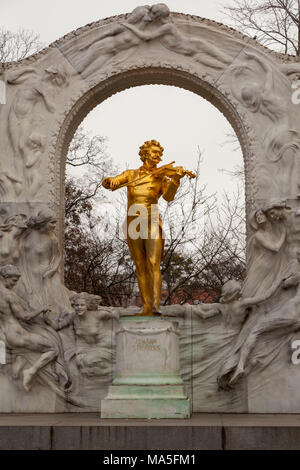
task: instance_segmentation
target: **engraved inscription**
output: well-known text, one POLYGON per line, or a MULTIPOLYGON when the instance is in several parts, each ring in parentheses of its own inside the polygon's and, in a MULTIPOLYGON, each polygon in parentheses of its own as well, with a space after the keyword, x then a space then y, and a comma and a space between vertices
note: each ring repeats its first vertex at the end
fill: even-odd
POLYGON ((135 345, 134 346, 137 351, 160 351, 160 345, 158 344, 156 339, 144 338, 140 339, 136 339, 135 345))

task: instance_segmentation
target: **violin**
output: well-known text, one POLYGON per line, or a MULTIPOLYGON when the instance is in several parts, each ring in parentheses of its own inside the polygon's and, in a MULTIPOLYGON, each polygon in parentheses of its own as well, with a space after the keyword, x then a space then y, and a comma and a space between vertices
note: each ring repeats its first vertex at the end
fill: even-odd
MULTIPOLYGON (((173 167, 173 163, 175 163, 176 162, 174 161, 170 163, 157 168, 153 170, 152 175, 155 175, 171 177, 175 175, 178 171, 179 170, 181 170, 181 176, 187 176, 190 178, 195 178, 196 174, 188 170, 184 170, 182 166, 173 167)), ((144 175, 126 183, 120 185, 112 190, 113 192, 114 190, 129 186, 145 178, 145 175, 144 175)))
POLYGON ((173 166, 174 161, 170 163, 162 166, 153 171, 152 175, 158 175, 170 177, 174 176, 178 171, 178 170, 182 170, 182 176, 187 176, 191 179, 195 178, 196 174, 191 171, 188 170, 184 170, 182 166, 173 166))

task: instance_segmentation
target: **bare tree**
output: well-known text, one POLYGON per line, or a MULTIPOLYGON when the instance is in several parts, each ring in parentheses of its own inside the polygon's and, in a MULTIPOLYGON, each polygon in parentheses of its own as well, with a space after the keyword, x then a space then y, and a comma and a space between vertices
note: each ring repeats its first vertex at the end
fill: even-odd
POLYGON ((79 205, 89 200, 92 205, 101 200, 105 199, 101 183, 104 176, 107 172, 113 171, 112 159, 108 156, 105 143, 106 139, 98 134, 93 135, 89 132, 81 125, 77 130, 70 145, 66 161, 66 175, 67 181, 76 179, 76 186, 79 190, 74 195, 74 197, 67 199, 66 208, 66 216, 79 205))
MULTIPOLYGON (((197 177, 191 181, 184 179, 174 201, 162 207, 163 224, 166 235, 164 259, 162 265, 162 276, 167 289, 167 294, 164 299, 165 304, 177 302, 193 302, 201 292, 201 300, 209 302, 219 297, 222 284, 230 278, 241 278, 245 266, 244 255, 245 244, 244 235, 244 220, 243 205, 239 194, 230 200, 227 195, 221 207, 217 208, 215 195, 207 195, 205 187, 200 185, 199 175, 202 158, 199 150, 198 163, 195 170, 197 177)), ((105 304, 127 306, 134 301, 134 295, 137 289, 137 284, 134 265, 130 257, 127 244, 122 232, 122 223, 125 216, 126 201, 124 191, 117 192, 115 200, 111 201, 106 213, 93 210, 93 198, 89 188, 78 187, 77 181, 68 179, 66 189, 66 260, 65 277, 67 286, 73 290, 85 290, 102 296, 105 304)), ((100 191, 102 203, 104 196, 100 191)))
POLYGON ((104 304, 109 305, 126 306, 130 301, 135 285, 135 274, 125 240, 120 237, 120 220, 108 219, 105 214, 97 215, 89 198, 85 198, 83 190, 77 187, 76 181, 68 179, 66 186, 66 206, 68 210, 65 221, 65 283, 70 290, 83 291, 101 295, 104 304))
POLYGON ((105 138, 99 135, 92 135, 86 131, 82 125, 78 127, 78 128, 71 142, 67 158, 67 164, 74 168, 85 166, 94 169, 102 171, 107 168, 105 159, 106 155, 105 138))
POLYGON ((241 279, 245 266, 245 223, 244 202, 238 192, 230 198, 225 192, 222 205, 218 208, 215 195, 206 195, 206 188, 199 186, 199 180, 201 161, 201 153, 198 148, 199 156, 195 180, 184 182, 181 187, 177 199, 167 207, 165 215, 166 248, 162 268, 163 278, 167 286, 168 293, 164 300, 164 304, 173 303, 175 298, 181 302, 192 301, 196 293, 202 293, 201 300, 206 302, 219 297, 222 285, 230 278, 241 279))
POLYGON ((300 56, 300 0, 233 0, 232 5, 221 9, 230 20, 230 24, 245 33, 255 37, 263 44, 281 52, 300 56))
POLYGON ((0 62, 8 62, 20 60, 39 51, 45 46, 40 40, 40 36, 32 31, 24 29, 20 29, 16 32, 13 32, 2 27, 0 29, 0 62))

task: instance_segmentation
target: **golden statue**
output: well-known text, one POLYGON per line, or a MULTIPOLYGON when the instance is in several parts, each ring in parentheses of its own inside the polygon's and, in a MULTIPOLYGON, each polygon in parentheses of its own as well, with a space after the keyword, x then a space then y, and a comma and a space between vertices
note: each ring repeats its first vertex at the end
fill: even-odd
POLYGON ((140 168, 133 170, 127 170, 115 177, 105 177, 102 184, 105 188, 113 191, 126 186, 128 198, 127 217, 127 231, 126 236, 131 256, 135 264, 139 288, 144 309, 137 315, 160 315, 161 287, 162 286, 160 264, 163 256, 164 242, 161 219, 157 209, 158 199, 162 196, 168 202, 172 201, 180 184, 180 179, 184 176, 195 177, 194 173, 184 170, 182 166, 174 167, 172 163, 157 168, 164 150, 158 141, 152 140, 144 143, 140 148, 139 154, 143 164, 140 168), (139 232, 135 231, 139 226, 139 232))

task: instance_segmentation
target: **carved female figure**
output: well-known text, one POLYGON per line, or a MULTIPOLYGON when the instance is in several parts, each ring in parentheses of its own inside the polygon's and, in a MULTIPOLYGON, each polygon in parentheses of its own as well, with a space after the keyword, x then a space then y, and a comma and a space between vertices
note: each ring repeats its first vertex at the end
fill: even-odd
POLYGON ((43 209, 35 216, 30 217, 27 223, 27 229, 21 240, 22 255, 19 266, 24 276, 25 292, 25 296, 30 298, 31 304, 37 308, 45 305, 52 306, 54 310, 66 308, 70 308, 69 297, 69 292, 61 282, 60 272, 61 256, 59 249, 58 241, 54 232, 56 222, 56 218, 50 209, 43 209))
POLYGON ((103 307, 98 307, 101 301, 101 297, 84 293, 80 293, 71 297, 71 302, 76 314, 73 320, 73 327, 75 332, 76 342, 76 362, 82 374, 89 377, 94 376, 104 376, 111 371, 113 357, 112 332, 105 331, 104 326, 104 321, 118 318, 111 309, 103 307))
MULTIPOLYGON (((38 73, 35 69, 28 68, 10 75, 7 78, 7 83, 11 85, 23 85, 18 88, 11 105, 8 117, 8 133, 14 154, 13 164, 15 172, 15 177, 19 180, 23 180, 23 176, 26 171, 26 167, 31 165, 30 148, 28 152, 28 142, 32 133, 39 122, 39 118, 35 111, 37 105, 41 104, 52 114, 55 110, 55 106, 51 99, 54 90, 66 83, 66 77, 65 72, 57 67, 52 66, 45 69, 43 74, 38 73)), ((19 193, 23 189, 16 185, 15 188, 18 188, 19 193)))
MULTIPOLYGON (((267 117, 270 121, 270 126, 266 130, 266 135, 264 143, 265 153, 266 160, 276 164, 274 171, 274 177, 277 183, 275 187, 268 170, 262 169, 262 175, 266 171, 266 183, 274 187, 276 193, 286 197, 286 188, 289 192, 291 188, 291 183, 295 177, 295 156, 299 156, 300 146, 300 135, 298 131, 291 128, 289 120, 289 113, 285 101, 276 93, 274 85, 274 75, 273 70, 268 61, 251 52, 244 51, 248 64, 245 63, 234 66, 230 68, 232 83, 232 91, 236 98, 247 108, 254 113, 259 113, 267 117), (254 78, 257 74, 257 70, 250 66, 250 60, 258 65, 263 72, 261 82, 254 78), (239 87, 239 80, 243 84, 239 87), (246 79, 248 83, 244 84, 246 79)), ((295 191, 298 191, 298 181, 296 181, 295 191)), ((283 65, 280 69, 284 72, 283 65)))
POLYGON ((250 237, 247 249, 249 253, 247 268, 247 274, 243 288, 243 296, 247 296, 259 295, 273 287, 275 292, 281 280, 285 275, 287 271, 289 263, 289 257, 287 252, 285 219, 287 207, 285 203, 274 203, 263 209, 256 210, 250 217, 250 224, 254 232, 250 237))
POLYGON ((141 25, 135 26, 129 22, 123 24, 127 29, 131 31, 139 38, 144 41, 150 41, 159 38, 162 45, 168 49, 177 53, 188 56, 193 57, 195 61, 216 69, 222 69, 226 65, 230 63, 231 59, 223 53, 223 54, 215 47, 212 44, 200 39, 186 36, 181 33, 175 25, 172 20, 169 8, 164 4, 154 4, 150 10, 150 17, 155 28, 152 32, 144 31, 141 25))
POLYGON ((272 68, 267 61, 262 60, 260 57, 250 52, 244 51, 247 61, 255 61, 261 68, 264 74, 260 83, 255 79, 251 79, 249 72, 253 71, 251 67, 245 63, 233 66, 229 69, 232 75, 232 91, 238 100, 253 113, 259 112, 269 118, 273 123, 287 126, 287 116, 284 102, 281 97, 276 95, 274 89, 274 78, 272 68), (249 74, 248 83, 244 85, 239 89, 236 85, 236 80, 238 80, 240 76, 249 74))
POLYGON ((26 215, 22 214, 19 214, 8 217, 0 227, 0 239, 1 243, 0 252, 0 265, 11 264, 18 264, 20 256, 20 238, 27 228, 26 223, 27 219, 26 215))
POLYGON ((235 280, 229 280, 222 287, 222 295, 220 299, 220 303, 191 305, 192 314, 204 319, 210 318, 217 315, 221 314, 226 325, 233 327, 240 327, 244 322, 253 307, 267 299, 272 295, 273 291, 272 289, 254 297, 247 297, 242 298, 242 287, 240 282, 235 280))
MULTIPOLYGON (((136 35, 131 32, 123 25, 119 23, 119 25, 111 27, 108 31, 100 35, 94 40, 81 47, 80 51, 88 49, 83 58, 81 53, 80 62, 74 66, 80 74, 88 68, 88 73, 91 74, 101 68, 104 64, 106 62, 120 52, 134 48, 139 45, 141 41, 136 35), (93 67, 89 66, 93 63, 93 67)), ((140 28, 144 29, 151 19, 149 15, 150 6, 139 6, 132 11, 128 17, 128 24, 138 24, 140 28)))
MULTIPOLYGON (((11 265, 7 265, 0 268, 0 327, 5 338, 6 346, 17 354, 27 350, 29 351, 41 353, 39 359, 30 367, 23 370, 23 386, 26 391, 30 390, 32 380, 36 374, 48 364, 57 358, 58 352, 53 345, 46 337, 28 331, 22 326, 22 322, 29 321, 47 310, 37 311, 27 311, 22 300, 12 290, 17 283, 20 277, 20 273, 16 267, 11 265)), ((15 377, 17 373, 15 369, 15 377)))
POLYGON ((36 196, 39 190, 42 185, 42 180, 40 174, 40 170, 41 158, 45 148, 45 138, 41 135, 34 132, 29 136, 26 145, 28 152, 25 164, 25 181, 28 194, 31 202, 35 195, 36 196))
POLYGON ((218 374, 220 359, 224 361, 224 357, 220 357, 216 366, 215 372, 217 376, 218 385, 220 389, 228 390, 232 387, 230 381, 235 371, 236 366, 238 362, 238 355, 239 347, 243 342, 239 342, 240 334, 233 349, 232 346, 232 341, 248 319, 256 313, 257 306, 271 297, 273 293, 273 288, 261 294, 246 298, 242 297, 242 287, 240 282, 235 280, 230 280, 225 283, 222 288, 222 295, 220 299, 220 303, 192 305, 191 308, 192 314, 203 319, 207 319, 221 314, 225 328, 224 331, 232 332, 235 334, 226 338, 229 355, 225 361, 220 372, 218 374))
MULTIPOLYGON (((249 241, 249 263, 247 276, 242 291, 243 296, 263 296, 267 293, 265 300, 273 295, 277 291, 281 284, 283 279, 289 274, 290 268, 290 260, 287 252, 286 235, 286 229, 284 224, 286 205, 284 204, 273 204, 263 210, 255 211, 251 218, 251 223, 252 227, 255 231, 249 241)), ((260 331, 265 328, 261 325, 265 320, 265 312, 258 307, 255 312, 251 312, 246 319, 229 356, 223 365, 218 378, 219 388, 228 389, 239 380, 244 373, 245 369, 245 364, 251 351, 256 343, 256 339, 260 331)), ((272 320, 266 319, 266 322, 269 326, 272 320)))
MULTIPOLYGON (((254 318, 249 317, 241 331, 231 355, 224 364, 218 379, 219 385, 223 388, 229 388, 233 385, 245 374, 245 370, 249 357, 261 335, 278 330, 284 331, 284 335, 300 330, 300 274, 299 269, 300 253, 298 250, 297 255, 298 265, 295 272, 290 273, 290 275, 280 281, 280 285, 276 284, 276 288, 287 289, 293 287, 297 287, 296 295, 276 308, 271 309, 263 314, 258 311, 254 318)), ((255 356, 252 365, 256 362, 255 356)))

